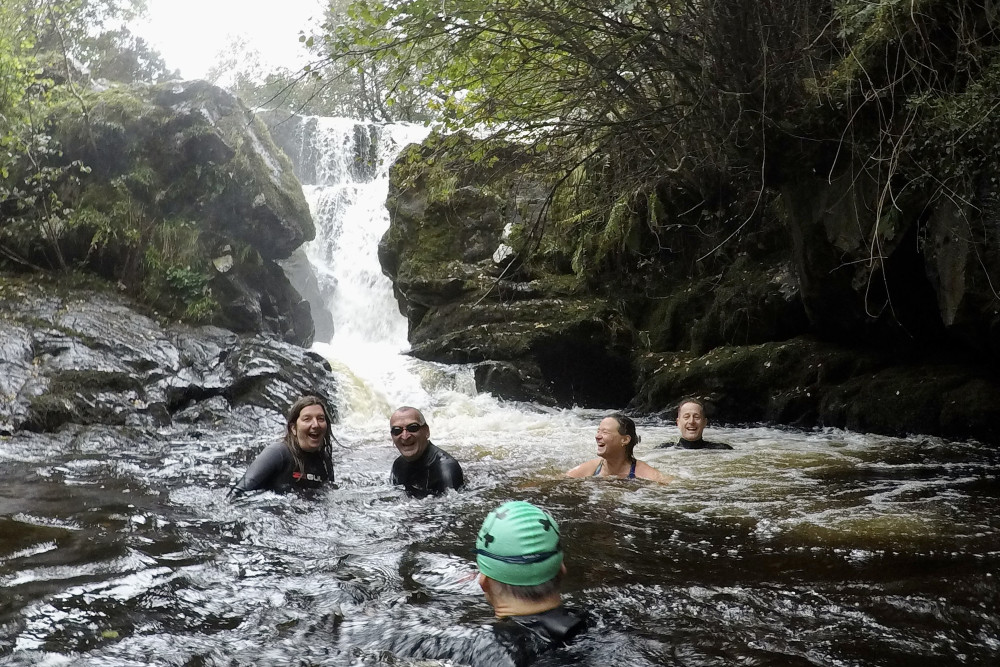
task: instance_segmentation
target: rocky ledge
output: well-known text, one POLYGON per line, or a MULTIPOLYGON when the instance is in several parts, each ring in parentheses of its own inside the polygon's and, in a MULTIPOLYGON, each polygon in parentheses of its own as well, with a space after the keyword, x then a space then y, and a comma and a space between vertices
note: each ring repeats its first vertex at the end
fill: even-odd
POLYGON ((333 400, 336 386, 328 363, 317 354, 263 335, 242 335, 214 326, 195 327, 162 323, 140 312, 129 299, 102 287, 67 288, 64 277, 60 282, 0 275, 0 431, 3 435, 19 431, 54 432, 70 425, 124 426, 149 431, 171 426, 215 431, 239 420, 238 431, 252 432, 255 419, 267 424, 266 432, 273 432, 272 421, 301 395, 309 392, 333 400))
POLYGON ((876 193, 857 178, 811 179, 801 174, 774 186, 767 214, 733 232, 735 222, 703 203, 651 197, 621 207, 593 226, 563 210, 562 227, 546 203, 554 182, 514 145, 483 146, 468 138, 431 136, 423 145, 410 147, 393 166, 388 202, 392 222, 379 247, 383 269, 392 279, 401 312, 408 318, 412 354, 431 361, 475 363, 478 388, 504 398, 668 415, 681 397, 695 395, 707 401, 715 422, 792 424, 801 427, 834 427, 889 434, 917 433, 989 440, 1000 438, 999 301, 991 286, 1000 283, 1000 257, 980 225, 995 210, 985 200, 957 213, 952 203, 914 202, 885 220, 876 217, 876 193), (871 257, 871 236, 876 235, 882 257, 871 257))

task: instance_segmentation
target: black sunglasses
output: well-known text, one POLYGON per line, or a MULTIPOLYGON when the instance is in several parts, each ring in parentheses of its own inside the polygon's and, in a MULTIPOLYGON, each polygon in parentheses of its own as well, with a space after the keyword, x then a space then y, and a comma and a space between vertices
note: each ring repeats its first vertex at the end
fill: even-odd
POLYGON ((400 435, 404 430, 410 433, 417 433, 425 424, 411 423, 404 427, 394 426, 390 428, 390 434, 395 437, 400 435))

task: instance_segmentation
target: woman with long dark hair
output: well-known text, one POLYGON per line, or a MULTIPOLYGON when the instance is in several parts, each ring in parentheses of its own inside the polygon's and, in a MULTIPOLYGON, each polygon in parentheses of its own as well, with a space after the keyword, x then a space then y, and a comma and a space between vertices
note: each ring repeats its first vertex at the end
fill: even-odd
POLYGON ((634 450, 641 440, 633 420, 621 413, 615 413, 606 417, 601 421, 596 435, 597 451, 598 457, 587 461, 568 471, 566 475, 570 477, 617 477, 623 479, 646 479, 659 482, 669 482, 672 478, 664 475, 644 462, 635 459, 634 450))
POLYGON ((288 410, 284 438, 267 446, 250 465, 242 478, 230 492, 237 495, 254 490, 267 490, 283 492, 293 489, 316 488, 334 479, 329 412, 323 400, 315 396, 307 395, 297 400, 288 410))

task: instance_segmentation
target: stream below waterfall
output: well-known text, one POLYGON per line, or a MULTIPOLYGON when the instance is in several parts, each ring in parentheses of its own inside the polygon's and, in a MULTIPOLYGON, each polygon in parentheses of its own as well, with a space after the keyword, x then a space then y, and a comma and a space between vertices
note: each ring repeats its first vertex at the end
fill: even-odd
MULTIPOLYGON (((549 510, 561 524, 566 556, 565 600, 590 613, 590 629, 568 648, 545 655, 540 665, 808 666, 1000 665, 1000 454, 994 444, 921 437, 893 438, 840 431, 708 426, 706 438, 733 444, 734 451, 694 451, 656 448, 677 438, 674 423, 640 419, 638 457, 676 479, 668 485, 613 480, 565 479, 564 471, 595 454, 594 436, 603 411, 503 402, 475 391, 470 369, 417 361, 404 354, 406 325, 378 268, 374 245, 385 228, 385 165, 367 181, 346 178, 355 121, 319 119, 314 138, 331 161, 305 189, 321 232, 307 250, 334 316, 336 334, 315 349, 331 359, 339 384, 335 486, 307 496, 263 493, 232 504, 225 496, 253 456, 283 429, 276 415, 271 433, 195 431, 172 427, 149 433, 121 427, 79 427, 0 440, 0 665, 480 665, 493 614, 474 579, 473 540, 486 513, 506 499, 529 500, 549 510), (440 498, 411 499, 387 482, 395 451, 388 434, 388 414, 401 403, 424 408, 433 441, 463 463, 467 488, 440 498)), ((392 127, 379 130, 383 160, 422 135, 422 128, 392 127)))

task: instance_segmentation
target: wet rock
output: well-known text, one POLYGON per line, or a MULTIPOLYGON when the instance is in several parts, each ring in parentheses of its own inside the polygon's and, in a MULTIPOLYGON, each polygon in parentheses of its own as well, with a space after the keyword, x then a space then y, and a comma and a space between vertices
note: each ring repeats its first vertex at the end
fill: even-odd
POLYGON ((639 360, 639 385, 641 389, 629 407, 635 411, 669 416, 681 397, 696 396, 713 406, 714 419, 727 423, 770 422, 804 427, 837 427, 862 432, 897 434, 931 433, 991 440, 1000 436, 1000 386, 985 373, 977 374, 958 364, 904 361, 802 337, 787 341, 735 347, 720 347, 700 356, 684 353, 644 354, 639 360))
MULTIPOLYGON (((477 144, 467 137, 432 137, 402 155, 392 169, 388 205, 392 222, 378 249, 383 270, 393 281, 400 312, 407 316, 412 355, 433 361, 476 364, 477 385, 502 397, 561 405, 611 407, 667 415, 683 395, 700 396, 714 404, 716 421, 830 426, 892 434, 923 433, 994 439, 1000 434, 1000 327, 998 205, 993 186, 984 183, 976 201, 924 201, 916 190, 903 191, 886 208, 879 208, 880 191, 859 172, 832 173, 830 179, 799 168, 784 175, 755 217, 736 219, 726 200, 740 197, 738 192, 688 192, 673 182, 618 202, 601 217, 569 207, 558 221, 544 216, 555 208, 541 205, 552 185, 523 151, 512 145, 477 144), (533 255, 517 256, 525 237, 539 231, 533 255)), ((573 192, 585 201, 605 201, 599 193, 573 192)))
POLYGON ((492 360, 475 364, 474 373, 477 391, 490 393, 510 400, 532 402, 548 405, 556 405, 553 388, 544 381, 541 370, 537 368, 529 368, 529 363, 521 362, 517 364, 492 360))
POLYGON ((628 360, 634 330, 605 298, 576 294, 565 280, 543 284, 510 268, 516 259, 505 252, 499 263, 493 260, 498 248, 505 246, 507 228, 536 216, 546 197, 545 179, 521 176, 512 178, 511 167, 524 161, 515 148, 506 144, 492 147, 499 158, 494 169, 462 159, 461 152, 473 144, 467 136, 434 139, 409 151, 438 160, 432 168, 407 170, 414 156, 401 158, 393 169, 389 198, 391 223, 379 246, 379 263, 392 279, 400 309, 408 318, 412 355, 425 359, 454 363, 483 363, 476 372, 479 386, 508 399, 587 405, 622 404, 632 393, 632 372, 628 360), (443 156, 438 150, 456 151, 443 156))
MULTIPOLYGON (((334 336, 334 325, 332 313, 328 306, 333 297, 333 290, 330 286, 322 287, 304 250, 299 248, 291 256, 279 263, 291 284, 304 300, 301 316, 307 326, 310 321, 314 330, 313 341, 329 342, 334 336)), ((328 282, 335 284, 332 277, 328 277, 328 282)))
POLYGON ((281 415, 296 398, 310 392, 332 400, 336 390, 328 361, 305 349, 263 335, 247 336, 214 326, 196 327, 161 323, 136 311, 127 299, 111 291, 71 289, 21 283, 7 277, 0 295, 0 332, 5 342, 0 348, 0 388, 6 399, 0 406, 0 433, 11 433, 21 429, 53 433, 68 424, 104 424, 150 429, 178 423, 216 426, 234 418, 236 411, 249 409, 251 414, 281 415))
POLYGON ((60 151, 50 158, 55 173, 64 168, 79 178, 60 188, 60 195, 73 210, 76 222, 61 230, 58 240, 43 236, 35 213, 26 205, 17 209, 17 230, 5 238, 19 255, 40 266, 78 266, 124 286, 132 295, 188 321, 208 321, 245 333, 272 333, 299 344, 311 344, 313 331, 304 302, 275 263, 315 236, 313 221, 299 183, 286 156, 274 145, 265 126, 233 95, 204 81, 173 82, 163 84, 123 86, 81 91, 82 101, 53 106, 48 122, 60 151), (58 262, 52 245, 58 244, 58 262), (72 165, 85 165, 83 172, 72 165))

